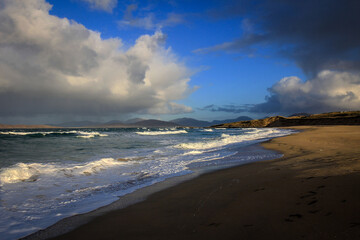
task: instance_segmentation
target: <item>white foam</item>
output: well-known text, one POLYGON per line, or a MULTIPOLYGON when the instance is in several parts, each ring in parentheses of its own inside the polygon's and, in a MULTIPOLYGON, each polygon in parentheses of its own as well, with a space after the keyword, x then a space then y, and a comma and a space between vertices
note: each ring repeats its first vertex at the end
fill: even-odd
POLYGON ((196 155, 204 153, 203 151, 199 151, 193 150, 195 151, 190 151, 183 154, 184 155, 196 155))
POLYGON ((203 129, 203 131, 208 132, 213 132, 213 129, 203 129))
MULTIPOLYGON (((258 137, 273 137, 280 133, 270 129, 260 130, 255 129, 220 131, 214 130, 214 134, 203 134, 198 130, 191 129, 186 131, 182 128, 170 129, 156 130, 159 132, 167 134, 180 131, 189 134, 169 136, 172 145, 139 148, 127 150, 122 148, 118 151, 111 148, 107 150, 108 144, 101 145, 107 152, 95 156, 98 160, 87 162, 31 163, 20 163, 0 170, 0 188, 1 192, 0 217, 0 235, 6 239, 16 239, 32 231, 29 226, 35 226, 39 228, 43 228, 65 217, 89 211, 112 202, 121 196, 142 187, 150 185, 170 177, 191 173, 191 163, 194 167, 209 166, 222 166, 220 159, 234 155, 236 152, 218 149, 206 149, 213 147, 220 147, 230 143, 245 141, 252 138, 245 135, 254 135, 258 137), (193 143, 179 144, 185 139, 198 139, 193 143), (11 231, 17 231, 25 228, 25 233, 10 235, 11 231), (113 155, 118 155, 127 159, 105 158, 113 155), (245 131, 242 136, 238 133, 245 131), (205 135, 208 140, 203 140, 205 135), (16 220, 16 224, 11 224, 16 220)), ((86 140, 75 138, 79 136, 100 137, 101 133, 84 130, 80 131, 66 131, 74 141, 84 145, 89 144, 86 140)), ((126 141, 122 137, 134 137, 133 130, 130 135, 120 134, 111 134, 112 137, 119 137, 119 141, 126 141)), ((235 156, 233 160, 238 162, 239 158, 235 156)), ((149 132, 141 129, 136 131, 149 132)), ((149 136, 149 142, 154 141, 149 136)), ((164 139, 160 138, 160 142, 164 139)), ((245 160, 253 160, 249 158, 245 160)))
POLYGON ((185 134, 188 132, 185 130, 174 130, 172 131, 154 131, 140 132, 136 132, 137 134, 142 135, 162 135, 179 134, 185 134))
POLYGON ((97 136, 100 137, 104 137, 108 136, 107 134, 103 134, 98 132, 90 132, 80 131, 75 131, 74 133, 79 135, 76 137, 83 138, 92 138, 97 136))
POLYGON ((176 148, 185 149, 203 150, 217 148, 225 146, 229 144, 238 143, 249 141, 257 140, 271 137, 275 137, 280 136, 287 135, 291 132, 277 129, 251 129, 251 130, 240 135, 236 135, 222 134, 220 138, 199 142, 185 143, 179 144, 175 146, 176 148))
POLYGON ((53 133, 54 132, 21 132, 10 131, 6 132, 0 132, 0 134, 5 135, 18 135, 22 136, 29 135, 40 134, 45 135, 53 133))
POLYGON ((29 180, 34 177, 38 175, 39 171, 38 170, 38 164, 32 164, 18 163, 13 167, 5 169, 0 172, 0 186, 1 186, 7 183, 12 183, 29 180))
POLYGON ((60 134, 64 135, 71 134, 77 135, 77 137, 82 138, 92 138, 97 136, 99 137, 103 137, 108 136, 107 134, 103 134, 98 132, 92 131, 93 132, 79 131, 74 130, 72 131, 51 131, 45 132, 41 131, 35 132, 20 132, 14 131, 0 132, 0 134, 5 135, 17 135, 21 136, 30 135, 41 135, 45 136, 53 134, 60 134))
POLYGON ((0 173, 0 186, 19 182, 32 181, 36 181, 40 178, 54 176, 67 177, 86 176, 91 175, 110 168, 116 166, 127 164, 127 162, 118 160, 111 158, 103 158, 96 161, 90 162, 80 165, 68 165, 66 166, 58 164, 54 164, 32 163, 19 163, 13 166, 8 168, 4 168, 0 173))

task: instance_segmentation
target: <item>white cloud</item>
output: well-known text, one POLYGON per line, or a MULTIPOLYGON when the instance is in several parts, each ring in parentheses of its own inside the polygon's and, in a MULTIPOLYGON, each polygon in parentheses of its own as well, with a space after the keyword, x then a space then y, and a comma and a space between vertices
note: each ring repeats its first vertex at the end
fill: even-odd
POLYGON ((105 11, 110 12, 115 8, 117 4, 117 0, 81 0, 79 1, 87 2, 91 8, 105 11))
POLYGON ((159 20, 156 18, 154 13, 150 12, 143 13, 144 9, 138 10, 138 4, 131 4, 126 7, 123 19, 118 21, 119 27, 131 27, 142 28, 148 30, 160 29, 166 27, 174 26, 185 22, 184 16, 180 14, 174 13, 168 13, 165 19, 159 20), (133 16, 137 14, 138 16, 133 16))
POLYGON ((298 112, 319 112, 347 110, 359 110, 360 104, 360 72, 354 72, 322 70, 316 77, 305 82, 303 82, 297 77, 285 77, 271 87, 269 90, 271 94, 266 103, 257 105, 251 110, 258 112, 287 112, 291 113, 298 112))
POLYGON ((128 49, 123 49, 121 39, 116 38, 106 39, 101 39, 100 33, 89 30, 80 24, 65 18, 61 19, 55 16, 49 15, 51 5, 42 0, 4 0, 4 4, 0 5, 0 116, 14 116, 40 114, 53 114, 104 115, 134 113, 171 113, 190 112, 191 108, 172 102, 187 96, 192 91, 188 85, 190 72, 176 57, 170 48, 165 48, 166 36, 160 32, 150 35, 144 35, 139 37, 134 45, 128 49))

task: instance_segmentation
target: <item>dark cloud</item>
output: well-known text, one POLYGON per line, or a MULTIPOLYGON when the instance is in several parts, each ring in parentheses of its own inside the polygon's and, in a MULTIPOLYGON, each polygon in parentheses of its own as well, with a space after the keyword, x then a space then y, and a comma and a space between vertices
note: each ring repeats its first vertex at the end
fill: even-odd
POLYGON ((289 76, 292 80, 287 82, 282 79, 268 90, 270 94, 266 99, 265 103, 254 106, 251 111, 260 112, 278 112, 311 111, 359 109, 360 105, 360 27, 360 2, 356 0, 341 1, 337 0, 309 0, 297 1, 275 0, 263 0, 261 1, 227 1, 224 7, 210 13, 216 19, 222 18, 237 17, 243 20, 243 35, 233 41, 197 50, 197 52, 206 52, 219 51, 245 53, 255 50, 259 47, 270 47, 276 49, 279 55, 294 61, 304 72, 308 77, 306 83, 289 76), (297 83, 297 91, 290 86, 288 82, 297 83))
POLYGON ((355 0, 340 1, 338 0, 320 0, 288 1, 282 0, 269 1, 226 1, 229 5, 232 2, 232 7, 226 6, 222 9, 212 13, 216 18, 236 16, 241 17, 253 25, 252 31, 245 31, 244 35, 233 41, 204 49, 202 50, 211 51, 216 51, 223 50, 236 52, 260 43, 276 44, 280 54, 294 60, 307 73, 313 73, 315 76, 318 71, 325 70, 341 70, 358 69, 360 65, 360 31, 358 27, 360 24, 360 2, 355 0))

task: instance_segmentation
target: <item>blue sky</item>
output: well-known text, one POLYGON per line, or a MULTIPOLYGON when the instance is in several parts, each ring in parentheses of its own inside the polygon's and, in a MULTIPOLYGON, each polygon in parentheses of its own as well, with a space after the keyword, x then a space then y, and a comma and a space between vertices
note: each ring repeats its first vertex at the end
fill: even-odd
MULTIPOLYGON (((199 109, 212 104, 217 105, 257 104, 263 102, 268 89, 274 83, 283 77, 295 74, 300 75, 301 71, 292 63, 283 58, 271 55, 265 52, 257 57, 247 56, 247 54, 237 53, 228 54, 224 53, 214 53, 210 54, 196 53, 197 49, 205 48, 233 40, 239 37, 243 31, 243 17, 236 16, 228 19, 216 19, 211 16, 211 12, 222 6, 221 1, 172 1, 119 1, 111 13, 97 9, 93 9, 84 1, 49 1, 53 6, 51 13, 58 16, 73 19, 90 29, 101 32, 103 38, 119 37, 130 47, 141 34, 152 34, 159 29, 168 36, 166 45, 172 48, 177 55, 194 73, 191 77, 190 85, 199 87, 194 93, 179 102, 192 107, 195 112, 183 116, 205 119, 218 119, 239 116, 239 113, 211 112, 199 109), (157 24, 167 18, 167 14, 177 14, 181 19, 179 23, 161 28, 156 26, 149 29, 144 26, 119 26, 118 22, 123 19, 127 7, 132 4, 137 5, 137 9, 133 14, 140 18, 153 14, 154 18, 153 23, 157 24), (149 10, 140 10, 145 8, 149 10)), ((157 116, 159 118, 172 119, 179 116, 169 115, 157 116)), ((245 113, 254 117, 260 116, 262 114, 245 113)))
POLYGON ((0 17, 7 20, 0 28, 0 36, 11 36, 0 42, 1 55, 0 64, 0 123, 31 123, 89 119, 102 121, 135 117, 154 118, 168 120, 181 117, 189 117, 205 120, 224 119, 247 115, 255 118, 277 114, 286 115, 297 112, 317 112, 347 110, 358 110, 360 105, 359 43, 358 16, 359 5, 354 1, 328 1, 324 8, 325 1, 293 3, 281 1, 206 1, 174 0, 170 1, 72 0, 29 0, 25 5, 19 0, 5 0, 4 6, 0 7, 0 17))

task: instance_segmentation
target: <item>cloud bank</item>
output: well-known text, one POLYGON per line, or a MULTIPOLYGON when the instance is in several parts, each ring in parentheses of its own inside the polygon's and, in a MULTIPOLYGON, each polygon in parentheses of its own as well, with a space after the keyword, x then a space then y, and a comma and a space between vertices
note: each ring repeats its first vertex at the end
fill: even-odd
POLYGON ((359 72, 351 72, 323 70, 313 79, 303 82, 297 77, 285 77, 273 85, 269 90, 270 94, 267 98, 265 103, 255 105, 255 106, 249 109, 252 112, 263 112, 268 113, 281 112, 285 113, 306 112, 312 113, 315 112, 324 112, 350 110, 358 110, 360 107, 360 76, 359 72))
POLYGON ((233 17, 237 17, 242 19, 243 34, 238 39, 195 51, 205 53, 222 51, 232 53, 253 54, 256 50, 267 46, 278 50, 278 54, 295 62, 309 78, 303 83, 298 77, 285 77, 269 89, 270 94, 267 98, 265 103, 255 106, 251 111, 262 112, 278 112, 285 111, 289 112, 304 111, 314 112, 325 111, 359 109, 360 87, 360 26, 360 2, 355 0, 342 1, 332 0, 321 0, 317 1, 307 0, 300 1, 263 0, 259 1, 225 1, 224 8, 213 11, 209 14, 217 19, 233 17))
POLYGON ((189 88, 190 72, 176 57, 170 48, 165 47, 166 36, 160 32, 150 35, 140 36, 132 47, 123 50, 121 39, 115 38, 103 40, 99 33, 86 29, 83 25, 67 19, 49 15, 51 5, 43 0, 3 0, 0 7, 0 117, 23 116, 42 114, 104 115, 135 113, 145 113, 154 114, 191 112, 192 108, 173 102, 187 96, 193 90, 189 88))

